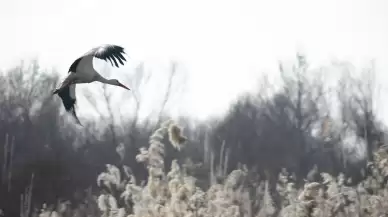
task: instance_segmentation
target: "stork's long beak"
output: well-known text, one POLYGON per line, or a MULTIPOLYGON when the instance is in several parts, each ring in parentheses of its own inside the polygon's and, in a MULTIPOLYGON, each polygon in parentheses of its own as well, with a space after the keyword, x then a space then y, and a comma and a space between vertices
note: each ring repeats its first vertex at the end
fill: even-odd
POLYGON ((130 88, 129 88, 124 85, 120 83, 119 85, 124 88, 128 90, 130 90, 130 88))

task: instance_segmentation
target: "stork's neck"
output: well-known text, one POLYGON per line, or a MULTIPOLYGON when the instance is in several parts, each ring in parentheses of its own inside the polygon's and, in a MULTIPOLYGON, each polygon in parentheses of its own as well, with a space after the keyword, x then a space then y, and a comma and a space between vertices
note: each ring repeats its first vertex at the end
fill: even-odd
POLYGON ((114 85, 113 80, 111 79, 107 79, 104 77, 100 75, 97 80, 102 83, 104 83, 114 85))

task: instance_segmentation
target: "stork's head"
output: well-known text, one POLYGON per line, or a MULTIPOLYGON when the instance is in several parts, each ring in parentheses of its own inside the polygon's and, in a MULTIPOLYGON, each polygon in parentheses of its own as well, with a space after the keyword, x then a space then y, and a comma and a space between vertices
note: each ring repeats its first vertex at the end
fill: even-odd
POLYGON ((113 85, 114 85, 124 88, 128 90, 131 90, 129 88, 124 85, 116 79, 112 79, 111 81, 113 85))

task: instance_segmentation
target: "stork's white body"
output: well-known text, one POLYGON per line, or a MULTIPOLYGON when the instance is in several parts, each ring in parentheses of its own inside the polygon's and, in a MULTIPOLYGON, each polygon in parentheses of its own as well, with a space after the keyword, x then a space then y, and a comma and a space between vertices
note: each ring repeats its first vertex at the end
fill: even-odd
POLYGON ((89 56, 85 56, 79 63, 76 69, 76 72, 71 72, 75 75, 76 73, 78 77, 77 78, 76 83, 89 83, 95 81, 97 75, 98 77, 99 75, 99 73, 95 70, 93 66, 93 62, 94 56, 90 55, 89 56))
POLYGON ((93 61, 95 57, 106 61, 109 60, 113 66, 119 67, 118 61, 122 66, 126 60, 123 54, 125 54, 124 50, 122 47, 115 45, 104 45, 95 48, 91 50, 84 55, 75 60, 70 67, 68 76, 64 80, 61 84, 61 86, 55 90, 53 94, 58 94, 61 99, 66 110, 67 111, 72 113, 78 124, 80 123, 76 114, 74 106, 76 102, 76 95, 75 91, 76 87, 76 84, 83 83, 89 83, 97 81, 108 84, 122 87, 129 90, 126 86, 122 84, 116 79, 107 79, 103 77, 95 70, 93 65, 93 61), (115 64, 114 66, 113 61, 115 64))

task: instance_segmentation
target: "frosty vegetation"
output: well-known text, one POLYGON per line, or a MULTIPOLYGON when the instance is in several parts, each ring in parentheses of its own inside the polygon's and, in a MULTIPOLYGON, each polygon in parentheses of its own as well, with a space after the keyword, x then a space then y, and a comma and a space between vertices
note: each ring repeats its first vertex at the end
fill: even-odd
MULTIPOLYGON (((1 213, 5 216, 50 216, 71 217, 75 216, 134 217, 251 217, 368 216, 379 217, 388 215, 388 147, 383 140, 387 131, 378 114, 378 88, 373 79, 373 66, 360 70, 359 75, 353 76, 357 70, 347 63, 337 63, 317 69, 310 67, 304 56, 297 56, 296 64, 290 67, 280 64, 279 70, 282 76, 283 87, 274 89, 264 77, 257 92, 241 96, 230 108, 224 117, 201 122, 188 118, 171 119, 165 109, 172 106, 173 92, 179 89, 179 79, 173 79, 177 72, 173 66, 159 107, 146 121, 140 121, 137 115, 146 97, 139 92, 133 100, 133 116, 125 118, 113 111, 111 98, 104 87, 102 91, 109 116, 103 115, 96 121, 90 120, 82 131, 77 130, 63 112, 60 100, 52 97, 50 91, 56 86, 58 79, 55 73, 44 74, 35 61, 29 66, 21 65, 1 76, 0 139, 5 142, 0 150, 2 166, 0 196, 1 213), (330 72, 341 73, 342 77, 329 85, 323 75, 330 72)), ((139 90, 146 85, 150 77, 138 77, 132 85, 139 90)), ((139 66, 138 71, 143 72, 145 66, 139 66)), ((93 98, 89 97, 90 103, 94 103, 93 98)))

